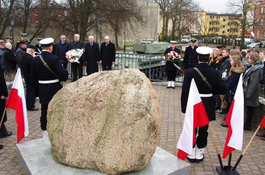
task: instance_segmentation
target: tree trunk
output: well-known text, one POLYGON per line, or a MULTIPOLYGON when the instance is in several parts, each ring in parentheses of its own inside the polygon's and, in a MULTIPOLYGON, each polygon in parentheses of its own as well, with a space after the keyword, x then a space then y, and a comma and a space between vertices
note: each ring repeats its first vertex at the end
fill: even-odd
POLYGON ((10 21, 10 17, 12 10, 14 2, 14 0, 11 0, 10 3, 10 5, 8 11, 6 15, 6 17, 4 21, 2 29, 0 33, 0 36, 3 36, 5 32, 6 28, 7 28, 10 21))

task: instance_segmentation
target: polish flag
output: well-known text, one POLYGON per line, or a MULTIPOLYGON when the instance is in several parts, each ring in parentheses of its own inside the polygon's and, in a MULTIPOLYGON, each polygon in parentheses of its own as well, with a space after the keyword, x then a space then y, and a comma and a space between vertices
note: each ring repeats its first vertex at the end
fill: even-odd
POLYGON ((224 147, 223 158, 226 158, 232 151, 236 150, 240 150, 242 149, 243 139, 243 133, 244 113, 244 107, 243 109, 244 103, 244 98, 242 82, 242 74, 241 73, 238 83, 236 91, 228 113, 225 121, 228 126, 228 131, 225 145, 224 147))
POLYGON ((260 126, 265 128, 265 115, 262 121, 261 120, 260 126))
POLYGON ((201 127, 206 125, 209 124, 209 121, 203 104, 201 99, 196 85, 194 79, 192 79, 189 92, 187 104, 184 121, 182 132, 181 134, 177 145, 178 151, 177 157, 183 160, 185 160, 189 154, 192 154, 192 149, 195 144, 195 128, 201 127))
POLYGON ((12 88, 9 95, 6 105, 6 108, 9 108, 15 110, 15 118, 17 125, 17 143, 23 138, 27 136, 28 136, 29 132, 28 123, 27 113, 26 106, 24 91, 20 68, 18 68, 13 84, 12 88))

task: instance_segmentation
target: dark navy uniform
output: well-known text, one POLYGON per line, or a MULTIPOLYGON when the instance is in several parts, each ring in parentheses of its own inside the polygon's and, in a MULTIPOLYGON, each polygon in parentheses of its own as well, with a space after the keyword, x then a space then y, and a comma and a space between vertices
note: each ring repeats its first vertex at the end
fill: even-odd
MULTIPOLYGON (((226 93, 227 89, 226 83, 221 79, 219 71, 216 70, 208 65, 207 60, 206 60, 210 53, 211 49, 207 47, 203 47, 203 49, 198 48, 197 51, 200 54, 205 52, 209 54, 204 55, 203 61, 206 61, 200 63, 196 66, 207 80, 212 87, 213 88, 209 87, 197 71, 193 68, 188 69, 185 74, 182 88, 181 101, 181 109, 184 114, 186 111, 187 104, 191 80, 194 79, 202 100, 204 106, 208 117, 209 121, 216 120, 215 111, 215 101, 212 94, 221 94, 226 93)), ((204 125, 206 126, 200 127, 195 129, 195 137, 198 131, 198 135, 196 139, 196 145, 198 146, 193 148, 193 154, 189 155, 188 158, 189 161, 194 162, 194 161, 198 162, 202 161, 204 157, 203 155, 204 149, 207 145, 208 131, 208 125, 204 125)))
POLYGON ((187 69, 195 67, 198 63, 198 52, 197 54, 196 49, 199 47, 197 46, 196 46, 193 48, 190 46, 186 48, 183 62, 184 68, 187 69))
POLYGON ((53 96, 62 88, 60 81, 66 81, 68 77, 68 72, 62 65, 61 60, 56 56, 52 54, 48 51, 43 49, 42 54, 41 54, 44 60, 53 71, 58 75, 59 79, 49 70, 45 67, 39 56, 35 57, 32 62, 31 78, 31 82, 36 96, 39 96, 40 102, 42 106, 41 117, 41 128, 42 130, 46 130, 47 118, 46 120, 48 105, 53 96))
MULTIPOLYGON (((166 61, 165 69, 167 76, 167 81, 175 81, 177 69, 173 64, 174 63, 172 63, 168 61, 166 61)), ((171 52, 169 51, 174 51, 180 54, 180 50, 176 47, 174 49, 171 47, 170 47, 166 49, 164 55, 166 55, 166 54, 171 52)))

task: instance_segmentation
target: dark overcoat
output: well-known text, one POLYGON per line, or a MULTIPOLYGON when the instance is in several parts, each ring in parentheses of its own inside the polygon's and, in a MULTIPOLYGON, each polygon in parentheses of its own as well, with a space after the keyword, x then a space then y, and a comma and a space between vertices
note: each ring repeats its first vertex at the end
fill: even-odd
MULTIPOLYGON (((6 84, 3 73, 2 67, 0 65, 0 98, 3 94, 3 96, 8 97, 8 92, 6 84)), ((6 103, 6 99, 0 99, 0 114, 1 112, 0 120, 2 119, 2 115, 4 111, 6 103)), ((3 122, 4 124, 7 120, 7 118, 6 113, 4 116, 3 122)))
MULTIPOLYGON (((177 71, 177 68, 173 65, 174 64, 168 61, 166 61, 165 70, 168 71, 177 71)), ((173 50, 172 47, 170 47, 166 49, 164 55, 165 55, 171 51, 174 51, 180 54, 180 51, 176 46, 173 50)))
POLYGON ((21 64, 24 77, 26 84, 27 87, 32 87, 30 78, 31 68, 33 57, 33 56, 28 53, 26 53, 22 58, 22 62, 21 64))
POLYGON ((186 48, 184 57, 183 64, 185 69, 187 69, 195 67, 198 63, 198 52, 197 54, 196 50, 198 47, 199 46, 195 46, 192 50, 192 48, 193 47, 189 46, 187 47, 186 48))
POLYGON ((69 47, 69 43, 66 41, 62 44, 60 40, 56 45, 55 50, 55 56, 56 54, 59 58, 60 59, 64 62, 67 63, 68 61, 66 57, 65 58, 65 53, 68 51, 69 47))
POLYGON ((106 43, 104 41, 101 45, 100 50, 100 60, 102 61, 102 65, 112 65, 112 62, 115 62, 116 52, 115 45, 111 42, 109 42, 109 43, 106 47, 106 43))
MULTIPOLYGON (((208 63, 199 63, 196 67, 198 68, 208 81, 212 87, 214 89, 212 89, 204 82, 202 78, 195 69, 192 68, 187 70, 185 74, 182 88, 181 101, 181 109, 183 113, 185 113, 189 92, 191 81, 193 77, 194 79, 197 87, 200 94, 225 94, 227 91, 227 87, 226 83, 222 80, 218 71, 208 65, 208 63)), ((215 101, 213 97, 213 96, 209 97, 201 97, 203 103, 208 117, 209 121, 214 120, 216 119, 215 112, 215 101)))
POLYGON ((99 45, 95 42, 93 42, 92 48, 89 42, 87 43, 86 43, 85 47, 84 60, 87 61, 87 66, 86 70, 88 75, 94 73, 94 72, 98 72, 98 63, 96 62, 100 61, 99 52, 99 45))
POLYGON ((17 62, 14 54, 12 50, 6 49, 5 50, 4 55, 5 71, 5 72, 9 73, 14 72, 16 72, 16 68, 17 62))
MULTIPOLYGON (((50 71, 45 67, 39 56, 33 58, 31 69, 31 81, 33 89, 34 89, 35 95, 37 98, 39 95, 40 103, 43 104, 48 104, 52 98, 57 92, 59 90, 63 87, 62 86, 59 82, 55 83, 45 84, 40 84, 39 81, 40 80, 44 81, 57 79, 57 77, 50 71)), ((42 54, 41 54, 44 60, 48 65, 58 76, 60 81, 66 81, 68 77, 68 71, 62 66, 61 61, 58 57, 54 55, 47 51, 43 51, 42 54)))

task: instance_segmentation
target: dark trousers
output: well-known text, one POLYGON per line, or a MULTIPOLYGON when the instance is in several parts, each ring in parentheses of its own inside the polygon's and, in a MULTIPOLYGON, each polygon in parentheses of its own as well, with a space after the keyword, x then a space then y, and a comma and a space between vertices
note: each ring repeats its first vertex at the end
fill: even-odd
POLYGON ((102 69, 103 71, 108 70, 112 70, 112 65, 102 65, 102 69))
POLYGON ((195 129, 195 136, 196 136, 198 132, 198 135, 196 141, 197 146, 200 150, 200 148, 205 148, 207 145, 207 140, 208 134, 207 129, 208 131, 208 125, 204 125, 206 126, 200 127, 195 129))
POLYGON ((167 76, 167 81, 175 81, 176 75, 176 71, 167 70, 166 72, 167 76))
POLYGON ((33 109, 35 106, 35 95, 34 91, 32 87, 27 86, 26 93, 26 103, 27 109, 33 109))
POLYGON ((4 136, 7 135, 7 131, 6 127, 4 123, 2 123, 0 130, 0 136, 4 136))
MULTIPOLYGON (((0 135, 4 136, 5 135, 7 134, 7 130, 4 124, 7 120, 7 116, 6 113, 5 113, 2 124, 0 130, 0 135)), ((0 99, 0 113, 1 117, 0 115, 0 120, 1 122, 3 112, 4 112, 5 107, 6 103, 6 101, 7 100, 3 99, 4 100, 0 99)))
POLYGON ((250 128, 251 128, 251 124, 254 113, 254 111, 255 107, 249 106, 247 106, 247 119, 246 117, 245 127, 250 128))
POLYGON ((81 60, 79 64, 77 63, 71 63, 73 76, 73 80, 77 80, 77 70, 78 72, 79 77, 80 79, 83 75, 83 63, 81 60))
POLYGON ((215 109, 220 109, 221 104, 220 95, 218 94, 213 94, 213 97, 215 101, 215 109))
POLYGON ((42 130, 46 130, 47 122, 47 116, 48 104, 41 104, 41 115, 40 120, 41 128, 42 130))

